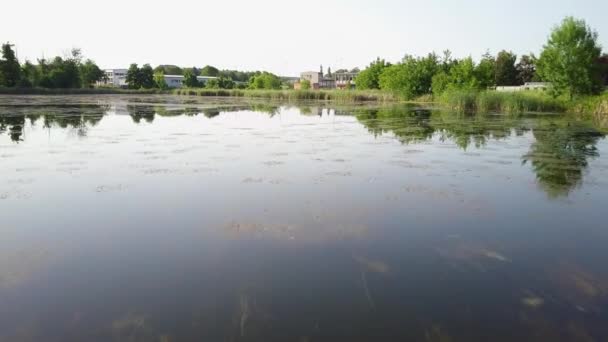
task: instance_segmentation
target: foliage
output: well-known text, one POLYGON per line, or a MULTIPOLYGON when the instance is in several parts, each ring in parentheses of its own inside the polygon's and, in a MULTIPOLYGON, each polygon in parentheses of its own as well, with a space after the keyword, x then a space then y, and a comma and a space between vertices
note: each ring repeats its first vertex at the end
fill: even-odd
POLYGON ((385 68, 381 74, 379 80, 380 89, 400 93, 406 99, 410 99, 421 95, 431 93, 432 79, 439 67, 439 58, 434 54, 430 54, 426 57, 416 58, 407 55, 402 62, 385 68))
POLYGON ((208 79, 205 84, 205 88, 210 89, 220 89, 220 87, 218 79, 208 79))
POLYGON ((153 76, 156 87, 162 90, 168 89, 168 86, 165 80, 164 71, 163 73, 162 69, 155 69, 154 76, 153 76))
POLYGON ((540 56, 537 67, 540 77, 551 83, 556 94, 565 94, 571 98, 576 95, 582 95, 596 93, 601 89, 601 82, 598 73, 598 66, 597 62, 601 53, 601 49, 597 42, 598 34, 586 25, 585 21, 576 19, 572 17, 566 17, 559 26, 554 28, 540 56))
POLYGON ((532 54, 528 55, 521 55, 520 60, 516 66, 518 83, 522 84, 538 80, 538 77, 536 73, 536 57, 532 54))
POLYGON ((80 65, 80 71, 82 86, 86 88, 92 88, 95 83, 100 81, 106 78, 104 71, 99 68, 92 60, 88 59, 80 65))
POLYGON ((250 89, 281 89, 281 82, 280 78, 273 74, 268 72, 262 72, 261 74, 254 76, 250 79, 249 86, 250 89))
POLYGON ((212 66, 208 65, 207 65, 200 70, 200 76, 219 77, 220 75, 220 71, 216 68, 212 66))
POLYGON ((175 65, 160 65, 153 69, 155 73, 162 72, 164 76, 165 75, 182 75, 183 73, 183 69, 175 65))
POLYGON ((183 77, 184 75, 183 85, 186 87, 192 88, 196 88, 202 86, 200 82, 198 81, 196 73, 191 69, 185 69, 183 77))
POLYGON ((503 50, 504 51, 499 52, 496 58, 495 81, 496 86, 514 86, 518 84, 518 73, 515 64, 517 57, 514 53, 503 50))
POLYGON ((10 43, 6 42, 8 43, 2 44, 2 57, 0 60, 0 86, 12 87, 17 86, 21 78, 21 69, 18 61, 10 43))
POLYGON ((479 82, 479 87, 483 89, 487 89, 495 86, 496 84, 497 60, 488 52, 485 53, 475 69, 475 75, 479 82))
POLYGON ((300 89, 303 90, 310 90, 311 86, 311 84, 309 80, 301 80, 300 83, 300 89))
POLYGON ((456 89, 471 90, 479 88, 479 82, 475 74, 475 64, 470 56, 466 58, 461 60, 453 66, 451 68, 449 74, 449 80, 447 88, 455 90, 456 89))
POLYGON ((154 72, 149 64, 145 64, 142 68, 139 68, 137 64, 133 63, 130 66, 127 72, 126 78, 126 82, 130 89, 151 89, 157 87, 154 77, 154 72))
POLYGON ((373 62, 364 70, 359 73, 355 81, 357 88, 362 90, 371 89, 380 89, 380 76, 386 68, 390 66, 390 63, 384 62, 386 61, 382 59, 378 58, 373 62))

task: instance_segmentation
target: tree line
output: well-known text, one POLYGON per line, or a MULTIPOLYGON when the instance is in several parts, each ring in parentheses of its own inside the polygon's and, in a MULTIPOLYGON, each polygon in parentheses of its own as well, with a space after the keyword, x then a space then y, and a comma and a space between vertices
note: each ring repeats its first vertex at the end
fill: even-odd
POLYGON ((105 78, 105 74, 91 59, 84 59, 80 49, 73 49, 69 55, 63 57, 57 56, 51 59, 40 58, 35 65, 29 61, 20 64, 13 49, 13 45, 8 42, 2 45, 2 52, 0 62, 0 87, 15 87, 28 88, 33 87, 56 88, 91 88, 97 82, 105 78))
POLYGON ((439 95, 450 90, 480 90, 491 89, 498 86, 514 86, 533 81, 551 82, 550 89, 554 95, 574 96, 600 93, 608 79, 608 56, 602 56, 601 48, 597 42, 598 36, 583 20, 567 17, 551 33, 538 58, 533 54, 521 56, 518 60, 517 55, 510 51, 503 50, 495 56, 488 53, 484 54, 477 64, 471 57, 460 59, 454 59, 449 51, 445 51, 441 57, 433 52, 423 57, 406 56, 398 63, 392 64, 379 57, 357 76, 356 83, 358 89, 380 89, 399 93, 409 99, 428 94, 439 95))
MULTIPOLYGON (((80 49, 73 49, 69 55, 62 57, 58 56, 51 59, 42 58, 37 60, 37 65, 26 60, 22 65, 17 58, 12 44, 8 42, 2 45, 2 51, 0 61, 0 87, 29 88, 33 87, 50 88, 91 88, 98 82, 107 80, 105 72, 99 68, 93 60, 84 58, 80 49)), ((149 64, 145 64, 141 67, 134 63, 129 66, 126 77, 126 83, 130 89, 168 89, 164 75, 184 75, 183 85, 187 87, 196 88, 225 89, 280 89, 283 85, 282 80, 275 74, 260 71, 246 72, 235 70, 221 70, 209 65, 202 68, 182 68, 172 65, 162 65, 152 68, 149 64), (203 76, 216 77, 205 82, 198 81, 197 76, 203 76)))

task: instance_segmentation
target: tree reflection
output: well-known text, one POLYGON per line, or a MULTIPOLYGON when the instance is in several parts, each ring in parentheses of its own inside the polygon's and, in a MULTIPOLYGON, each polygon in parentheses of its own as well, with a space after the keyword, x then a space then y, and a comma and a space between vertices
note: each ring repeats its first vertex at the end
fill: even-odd
POLYGON ((148 123, 152 123, 155 117, 156 111, 154 107, 150 105, 126 105, 127 111, 131 118, 133 122, 139 124, 143 118, 143 120, 148 123))
POLYGON ((588 165, 588 159, 600 156, 596 146, 599 139, 605 136, 594 128, 578 123, 560 124, 553 122, 546 126, 534 129, 533 134, 536 140, 531 146, 530 152, 522 157, 523 164, 530 162, 535 173, 540 186, 552 197, 567 195, 582 182, 584 172, 588 165))
POLYGON ((541 187, 549 196, 556 197, 568 194, 581 183, 590 158, 600 156, 596 145, 599 140, 605 136, 592 125, 573 121, 564 116, 546 118, 538 117, 515 117, 495 115, 455 115, 451 113, 418 109, 410 107, 397 106, 388 108, 358 110, 357 118, 373 136, 392 134, 402 143, 407 144, 424 142, 436 137, 441 141, 451 141, 464 150, 472 146, 479 148, 484 146, 492 139, 504 139, 514 136, 520 136, 531 130, 536 141, 531 145, 529 153, 522 157, 523 164, 530 163, 541 187))

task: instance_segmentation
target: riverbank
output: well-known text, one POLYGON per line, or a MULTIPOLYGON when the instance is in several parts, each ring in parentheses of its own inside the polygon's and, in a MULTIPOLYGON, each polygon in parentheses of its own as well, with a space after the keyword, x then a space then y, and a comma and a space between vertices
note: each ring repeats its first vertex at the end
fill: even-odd
POLYGON ((398 95, 391 93, 378 90, 367 90, 363 91, 357 90, 260 90, 238 89, 216 89, 194 88, 182 88, 171 90, 173 94, 179 95, 200 96, 223 97, 233 97, 262 98, 276 100, 294 101, 301 100, 316 100, 342 102, 392 102, 403 101, 398 95))
POLYGON ((555 98, 544 92, 534 91, 508 92, 465 90, 447 91, 443 94, 438 96, 427 95, 414 99, 407 100, 397 93, 378 90, 267 90, 186 88, 164 90, 156 89, 142 89, 138 90, 114 88, 84 88, 62 89, 40 88, 0 88, 0 94, 11 95, 67 95, 154 94, 212 97, 232 97, 258 99, 267 99, 281 101, 300 101, 305 100, 328 101, 339 103, 410 103, 421 104, 441 108, 459 113, 501 113, 513 115, 532 112, 555 113, 572 113, 583 116, 591 116, 596 119, 608 120, 608 92, 601 95, 583 97, 572 100, 561 97, 555 98))

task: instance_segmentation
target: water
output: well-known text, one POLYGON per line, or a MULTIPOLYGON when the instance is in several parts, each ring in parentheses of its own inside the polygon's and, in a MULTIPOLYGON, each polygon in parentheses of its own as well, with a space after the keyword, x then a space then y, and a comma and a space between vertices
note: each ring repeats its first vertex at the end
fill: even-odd
POLYGON ((605 206, 608 201, 608 144, 601 129, 591 123, 555 115, 529 115, 517 118, 494 115, 463 116, 404 106, 342 106, 308 103, 295 105, 154 96, 0 97, 0 341, 372 341, 383 340, 442 341, 597 341, 608 340, 608 230, 605 223, 605 206))

